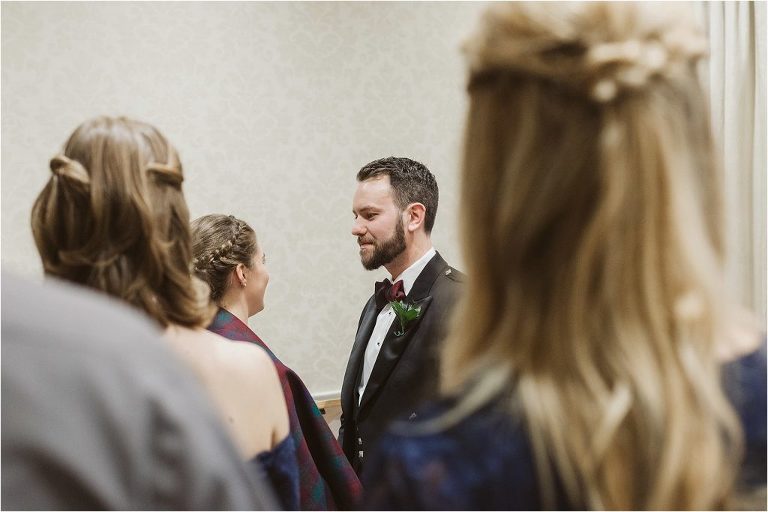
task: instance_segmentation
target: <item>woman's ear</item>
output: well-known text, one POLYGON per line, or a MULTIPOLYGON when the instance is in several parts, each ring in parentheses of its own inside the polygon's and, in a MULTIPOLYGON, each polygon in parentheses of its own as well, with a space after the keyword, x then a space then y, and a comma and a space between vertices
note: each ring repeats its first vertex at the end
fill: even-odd
POLYGON ((411 203, 406 210, 408 216, 406 220, 406 229, 410 232, 414 232, 418 230, 420 226, 424 225, 426 214, 426 207, 421 203, 411 203))
POLYGON ((234 276, 237 282, 240 286, 245 287, 247 283, 247 279, 245 273, 245 267, 242 263, 238 263, 234 271, 234 276))

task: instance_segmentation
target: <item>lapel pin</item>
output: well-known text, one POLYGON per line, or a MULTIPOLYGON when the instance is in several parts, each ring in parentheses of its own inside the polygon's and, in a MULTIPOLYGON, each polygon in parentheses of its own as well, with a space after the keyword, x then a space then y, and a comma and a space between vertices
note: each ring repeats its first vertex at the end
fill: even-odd
POLYGON ((445 275, 447 276, 451 274, 451 270, 450 268, 445 271, 445 275))

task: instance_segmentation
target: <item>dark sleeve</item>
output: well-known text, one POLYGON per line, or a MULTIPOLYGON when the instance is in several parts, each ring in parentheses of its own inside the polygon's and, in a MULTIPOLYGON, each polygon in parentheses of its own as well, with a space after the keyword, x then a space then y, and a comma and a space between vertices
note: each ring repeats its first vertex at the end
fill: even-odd
MULTIPOLYGON (((340 417, 340 424, 338 432, 338 442, 343 450, 344 444, 345 424, 346 414, 342 405, 342 410, 340 417)), ((366 311, 374 298, 373 296, 369 298, 361 312, 358 322, 356 333, 359 331, 366 311)), ((345 390, 344 385, 346 381, 346 372, 350 372, 351 358, 351 353, 350 356, 350 360, 348 361, 343 383, 342 384, 342 404, 344 403, 344 392, 345 390)), ((355 396, 354 388, 357 384, 352 381, 352 395, 355 396)))
POLYGON ((766 413, 767 409, 766 388, 766 346, 765 341, 760 349, 726 366, 724 372, 726 391, 739 416, 744 434, 744 456, 739 483, 742 488, 752 488, 765 485, 767 476, 766 463, 766 451, 768 447, 766 440, 766 413))

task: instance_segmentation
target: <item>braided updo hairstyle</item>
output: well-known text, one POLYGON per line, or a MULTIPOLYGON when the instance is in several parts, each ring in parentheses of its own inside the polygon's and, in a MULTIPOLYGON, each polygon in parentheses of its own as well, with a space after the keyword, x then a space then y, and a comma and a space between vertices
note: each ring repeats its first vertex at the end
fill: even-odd
POLYGON ((507 389, 510 410, 524 418, 535 456, 544 508, 553 508, 557 488, 563 488, 575 508, 612 509, 709 509, 725 507, 732 492, 743 437, 734 411, 721 389, 716 345, 723 337, 725 304, 718 159, 714 152, 708 110, 697 67, 708 46, 686 6, 637 2, 512 3, 492 6, 465 48, 469 66, 469 100, 461 189, 461 234, 468 279, 442 358, 443 389, 447 392, 473 386, 453 418, 462 417, 507 389))
POLYGON ((231 215, 211 214, 200 217, 192 222, 192 241, 194 258, 193 262, 195 274, 210 286, 210 298, 218 305, 232 282, 231 278, 233 270, 240 264, 252 269, 252 262, 258 248, 257 240, 255 232, 247 223, 231 215))
POLYGON ((155 127, 126 118, 99 117, 85 122, 76 129, 65 144, 63 152, 50 160, 51 177, 34 203, 31 216, 32 231, 46 274, 101 290, 140 308, 164 327, 172 323, 190 327, 206 326, 216 311, 209 299, 207 287, 190 273, 191 251, 188 209, 182 192, 183 172, 176 151, 155 127))

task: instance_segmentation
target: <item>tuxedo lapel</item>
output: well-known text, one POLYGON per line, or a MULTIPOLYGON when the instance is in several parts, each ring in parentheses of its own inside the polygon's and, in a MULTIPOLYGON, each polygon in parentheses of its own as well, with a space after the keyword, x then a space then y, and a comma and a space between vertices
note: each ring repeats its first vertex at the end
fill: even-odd
POLYGON ((355 340, 346 369, 342 387, 342 409, 345 411, 356 411, 358 402, 357 392, 363 365, 363 360, 367 343, 375 326, 376 320, 378 313, 376 309, 375 298, 371 297, 365 307, 359 327, 356 334, 355 340))
POLYGON ((359 409, 364 408, 366 404, 385 382, 396 365, 405 349, 417 331, 418 325, 426 312, 431 301, 432 297, 427 297, 413 303, 421 308, 421 312, 419 318, 408 325, 404 334, 396 337, 395 332, 401 329, 399 322, 395 317, 383 342, 364 392, 359 409))
MULTIPOLYGON (((396 336, 395 332, 400 330, 399 320, 395 317, 383 342, 366 387, 358 410, 362 410, 368 402, 385 383, 412 338, 417 335, 418 327, 422 319, 426 314, 432 298, 429 294, 432 286, 439 274, 447 264, 437 252, 424 268, 406 297, 404 301, 421 307, 419 318, 406 327, 406 332, 401 336, 396 336)), ((363 342, 365 344, 370 336, 370 331, 363 342)), ((363 344, 363 353, 366 348, 363 344)))
POLYGON ((428 296, 435 281, 438 277, 448 265, 437 251, 435 255, 424 268, 406 297, 406 301, 418 301, 428 296))

